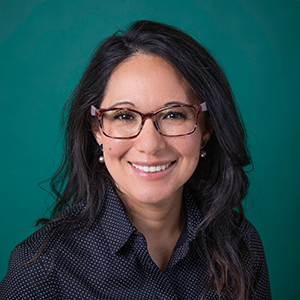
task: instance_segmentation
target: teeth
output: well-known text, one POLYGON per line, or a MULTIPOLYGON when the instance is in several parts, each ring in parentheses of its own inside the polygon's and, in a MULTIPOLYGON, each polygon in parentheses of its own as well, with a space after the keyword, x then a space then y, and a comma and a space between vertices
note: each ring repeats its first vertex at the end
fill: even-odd
POLYGON ((140 166, 132 163, 133 166, 137 169, 144 172, 150 173, 159 172, 166 169, 167 168, 171 165, 171 163, 165 164, 167 165, 155 166, 150 166, 152 167, 144 166, 140 166))

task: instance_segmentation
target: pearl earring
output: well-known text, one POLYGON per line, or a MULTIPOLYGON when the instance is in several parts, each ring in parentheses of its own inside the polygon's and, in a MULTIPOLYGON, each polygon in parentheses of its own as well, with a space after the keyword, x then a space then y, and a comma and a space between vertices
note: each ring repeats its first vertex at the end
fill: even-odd
POLYGON ((205 150, 201 150, 200 152, 200 156, 201 158, 205 158, 207 154, 205 150))
MULTIPOLYGON (((200 157, 202 158, 205 158, 207 154, 205 150, 201 149, 200 153, 200 157)), ((201 147, 202 149, 205 145, 205 143, 202 139, 201 141, 201 145, 200 143, 201 147)))
POLYGON ((100 150, 101 154, 98 159, 101 164, 105 163, 104 162, 103 150, 103 146, 101 143, 100 148, 100 150))

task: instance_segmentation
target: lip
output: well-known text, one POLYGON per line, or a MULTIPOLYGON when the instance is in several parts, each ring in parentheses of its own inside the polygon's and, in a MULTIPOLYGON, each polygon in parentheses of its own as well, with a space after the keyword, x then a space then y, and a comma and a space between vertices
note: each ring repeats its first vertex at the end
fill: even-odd
POLYGON ((171 162, 164 164, 153 164, 149 165, 139 164, 131 163, 133 167, 143 172, 150 173, 154 173, 163 171, 168 168, 171 164, 171 162))
POLYGON ((129 162, 129 163, 133 170, 136 174, 145 178, 152 179, 158 179, 162 177, 168 173, 172 168, 175 162, 175 161, 167 162, 147 163, 142 163, 134 162, 136 163, 129 162))

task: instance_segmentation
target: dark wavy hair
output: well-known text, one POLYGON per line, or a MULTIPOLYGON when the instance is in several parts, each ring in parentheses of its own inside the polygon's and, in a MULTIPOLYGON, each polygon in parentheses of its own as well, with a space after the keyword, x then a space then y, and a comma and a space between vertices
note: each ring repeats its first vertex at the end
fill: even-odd
POLYGON ((193 193, 196 201, 203 214, 203 220, 199 226, 199 232, 195 243, 199 256, 205 256, 210 274, 210 279, 202 299, 210 288, 214 288, 220 297, 236 299, 251 299, 251 286, 242 257, 241 249, 248 251, 239 228, 245 218, 242 206, 242 200, 246 194, 248 186, 248 179, 244 170, 245 166, 251 163, 246 146, 246 139, 244 127, 238 114, 229 83, 221 69, 206 49, 187 34, 171 26, 150 21, 139 21, 132 24, 126 32, 119 31, 99 44, 86 70, 67 103, 64 112, 64 117, 67 121, 65 128, 64 156, 60 167, 51 180, 51 189, 57 199, 50 218, 38 220, 38 225, 59 221, 53 230, 81 224, 87 229, 101 209, 106 184, 112 180, 104 164, 98 164, 99 147, 93 135, 92 128, 94 121, 90 114, 90 105, 100 106, 111 74, 118 65, 128 58, 139 53, 159 55, 179 71, 200 99, 206 102, 208 109, 207 117, 213 124, 214 132, 205 147, 208 154, 206 159, 201 159, 193 175, 186 184, 193 193), (84 207, 80 214, 73 214, 73 207, 82 202, 84 207))

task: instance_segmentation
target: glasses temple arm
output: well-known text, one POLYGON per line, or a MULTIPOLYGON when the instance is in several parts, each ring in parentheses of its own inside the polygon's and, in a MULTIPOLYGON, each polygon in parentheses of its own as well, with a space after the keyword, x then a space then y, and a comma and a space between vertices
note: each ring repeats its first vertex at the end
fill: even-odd
POLYGON ((204 102, 200 104, 201 110, 202 112, 207 111, 207 107, 206 102, 204 102))
POLYGON ((96 116, 96 114, 97 108, 93 105, 92 105, 90 110, 91 116, 96 116))

